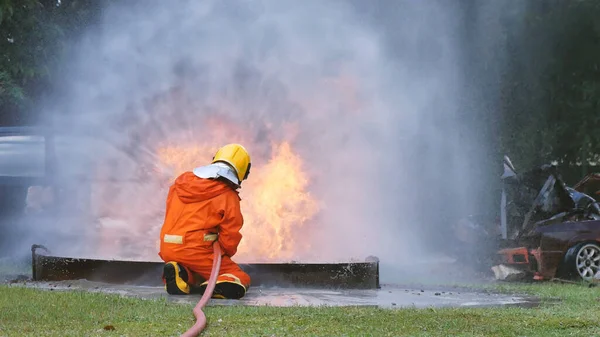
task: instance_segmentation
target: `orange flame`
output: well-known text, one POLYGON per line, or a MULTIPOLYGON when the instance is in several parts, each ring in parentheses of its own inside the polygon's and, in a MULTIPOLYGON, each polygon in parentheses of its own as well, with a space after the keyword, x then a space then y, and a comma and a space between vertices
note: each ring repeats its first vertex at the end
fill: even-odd
MULTIPOLYGON (((308 238, 304 230, 309 221, 319 210, 317 202, 307 190, 308 178, 303 170, 301 158, 293 152, 291 145, 287 142, 272 145, 271 158, 266 163, 253 158, 253 166, 250 176, 243 184, 240 193, 242 197, 241 207, 244 217, 243 238, 238 250, 237 259, 252 262, 289 260, 309 247, 308 238)), ((173 178, 198 166, 206 165, 221 144, 212 146, 168 146, 158 149, 158 156, 161 164, 172 168, 173 178)))
MULTIPOLYGON (((213 102, 201 116, 191 117, 178 112, 188 110, 186 90, 172 89, 150 99, 143 112, 157 120, 178 122, 170 126, 168 135, 161 132, 151 123, 132 123, 126 134, 133 139, 144 139, 144 149, 150 149, 151 154, 134 163, 141 172, 131 172, 127 165, 130 161, 125 159, 116 161, 121 165, 100 162, 96 169, 97 180, 92 191, 93 216, 99 220, 100 235, 99 246, 112 258, 121 257, 147 259, 157 259, 157 242, 164 215, 168 187, 179 174, 209 163, 217 148, 227 143, 240 143, 247 147, 252 156, 252 172, 240 191, 242 198, 241 206, 244 217, 243 237, 235 259, 239 262, 284 261, 309 256, 311 225, 322 205, 309 192, 309 179, 301 157, 295 152, 291 142, 298 136, 297 122, 278 120, 237 120, 234 112, 244 108, 226 99, 213 102), (105 181, 107 177, 123 178, 123 167, 140 181, 115 182, 105 181), (122 237, 136 238, 134 253, 123 249, 126 245, 119 243, 122 237), (270 149, 264 147, 264 138, 271 139, 270 149), (179 124, 183 119, 194 125, 183 126, 179 124)), ((297 90, 290 94, 290 101, 299 102, 312 123, 324 114, 333 119, 342 111, 344 115, 365 113, 365 99, 362 95, 362 83, 347 69, 342 66, 338 73, 322 78, 311 91, 297 90)))

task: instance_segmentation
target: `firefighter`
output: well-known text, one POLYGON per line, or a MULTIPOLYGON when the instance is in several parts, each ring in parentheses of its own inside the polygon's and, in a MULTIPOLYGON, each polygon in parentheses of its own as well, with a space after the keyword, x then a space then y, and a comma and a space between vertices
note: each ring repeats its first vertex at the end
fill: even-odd
POLYGON ((235 255, 242 237, 240 230, 244 224, 240 208, 239 189, 243 180, 247 179, 250 172, 251 162, 250 156, 244 147, 238 144, 227 144, 217 151, 210 165, 198 167, 179 176, 171 186, 167 197, 165 219, 160 234, 160 250, 159 255, 165 263, 163 271, 163 281, 168 294, 179 294, 204 293, 211 271, 213 260, 213 242, 218 240, 222 251, 222 262, 212 298, 239 299, 244 297, 252 279, 231 258, 235 255))

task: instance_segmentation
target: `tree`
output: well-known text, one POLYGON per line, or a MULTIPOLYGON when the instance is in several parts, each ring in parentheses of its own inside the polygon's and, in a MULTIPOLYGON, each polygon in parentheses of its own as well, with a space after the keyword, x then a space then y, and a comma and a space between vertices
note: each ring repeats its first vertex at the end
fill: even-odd
POLYGON ((524 167, 530 167, 554 160, 567 167, 581 162, 585 166, 590 160, 596 160, 600 150, 600 81, 600 26, 596 19, 600 13, 600 4, 596 1, 569 1, 530 2, 531 6, 527 16, 525 28, 510 38, 511 63, 503 84, 503 126, 501 134, 503 151, 513 157, 515 164, 524 167))
POLYGON ((29 123, 36 119, 35 105, 38 100, 52 91, 52 79, 65 55, 70 52, 79 33, 99 17, 102 2, 90 0, 0 0, 0 81, 0 125, 29 123))
POLYGON ((19 50, 22 45, 21 37, 24 30, 32 28, 28 24, 32 20, 22 21, 23 12, 29 11, 36 5, 36 1, 26 0, 17 4, 16 0, 2 0, 0 3, 0 48, 3 52, 0 58, 0 107, 12 106, 16 106, 24 102, 25 98, 23 87, 23 83, 27 76, 27 74, 31 74, 31 68, 27 61, 24 62, 18 61, 20 56, 19 50))

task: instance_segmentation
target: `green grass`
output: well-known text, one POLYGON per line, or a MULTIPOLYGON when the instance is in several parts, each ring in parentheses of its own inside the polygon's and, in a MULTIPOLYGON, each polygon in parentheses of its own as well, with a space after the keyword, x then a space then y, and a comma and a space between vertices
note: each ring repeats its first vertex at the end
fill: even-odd
MULTIPOLYGON (((385 310, 373 308, 303 308, 237 307, 213 306, 205 310, 210 324, 203 335, 210 336, 595 336, 600 335, 600 288, 590 288, 580 285, 539 284, 535 285, 506 285, 493 287, 506 292, 523 292, 549 299, 560 299, 560 302, 552 301, 538 308, 405 309, 399 310, 385 310)), ((141 300, 97 293, 48 291, 12 286, 0 285, 0 336, 177 336, 194 323, 190 305, 182 305, 159 300, 141 300), (113 326, 115 330, 103 330, 108 325, 113 326)))

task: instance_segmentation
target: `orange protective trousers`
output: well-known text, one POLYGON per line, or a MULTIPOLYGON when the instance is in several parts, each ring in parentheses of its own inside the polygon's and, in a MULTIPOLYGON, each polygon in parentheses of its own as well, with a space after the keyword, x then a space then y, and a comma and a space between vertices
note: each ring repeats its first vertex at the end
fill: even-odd
POLYGON ((241 283, 247 290, 251 282, 250 276, 241 269, 231 258, 237 251, 238 246, 242 238, 240 231, 243 225, 243 218, 240 208, 240 200, 238 192, 225 183, 219 180, 199 178, 191 172, 186 172, 177 178, 171 187, 167 198, 165 220, 160 235, 160 250, 159 255, 163 261, 168 262, 172 261, 177 262, 191 272, 187 283, 196 284, 209 280, 213 261, 213 252, 212 245, 213 241, 218 240, 222 251, 222 262, 217 283, 224 281, 241 283))

